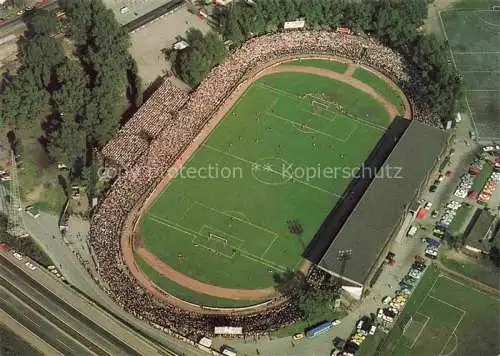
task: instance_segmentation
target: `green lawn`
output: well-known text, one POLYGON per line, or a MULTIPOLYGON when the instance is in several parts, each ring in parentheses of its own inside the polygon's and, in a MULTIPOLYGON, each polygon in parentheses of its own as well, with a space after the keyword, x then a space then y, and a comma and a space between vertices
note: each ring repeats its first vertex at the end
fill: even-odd
POLYGON ((500 270, 494 266, 492 262, 485 257, 476 261, 467 258, 467 256, 463 259, 457 260, 450 257, 445 253, 440 255, 440 261, 447 267, 463 275, 474 279, 498 289, 500 288, 500 270))
POLYGON ((398 356, 457 355, 483 355, 496 354, 500 346, 497 311, 500 306, 500 300, 495 296, 487 294, 459 281, 442 274, 432 267, 427 271, 418 287, 408 301, 396 324, 377 347, 361 348, 359 354, 363 356, 376 355, 398 356))
POLYGON ((344 63, 341 63, 330 60, 322 59, 299 59, 283 63, 282 65, 296 65, 312 67, 326 69, 340 73, 345 73, 348 67, 348 65, 344 63))
POLYGON ((470 205, 471 206, 463 205, 457 210, 457 213, 450 224, 448 229, 451 235, 456 236, 454 237, 460 236, 464 233, 476 209, 474 206, 470 205))
POLYGON ((390 121, 389 115, 380 104, 357 89, 330 79, 304 73, 278 73, 261 78, 246 91, 167 188, 156 200, 141 222, 141 233, 145 246, 173 268, 200 281, 230 288, 262 288, 274 285, 273 274, 295 269, 302 263, 302 253, 331 209, 350 183, 350 173, 362 164, 384 132, 390 121), (300 236, 289 234, 288 220, 297 220, 304 230, 300 236))
POLYGON ((440 12, 440 18, 447 37, 446 41, 451 50, 454 63, 463 76, 464 80, 464 89, 476 129, 483 140, 496 140, 500 131, 500 123, 498 119, 500 89, 498 72, 500 60, 500 37, 497 32, 500 25, 500 11, 492 11, 492 6, 500 6, 500 2, 496 0, 465 0, 454 4, 453 8, 440 12))
POLYGON ((401 96, 398 91, 393 88, 383 80, 371 72, 362 68, 357 68, 354 73, 353 77, 367 84, 373 88, 381 95, 394 105, 400 114, 403 115, 404 113, 404 102, 401 96))
POLYGON ((493 167, 490 163, 485 162, 483 167, 480 172, 476 177, 472 185, 471 190, 472 190, 478 193, 480 192, 491 175, 493 171, 493 167))
POLYGON ((265 301, 266 300, 260 301, 236 300, 220 298, 203 294, 197 293, 174 282, 163 276, 149 265, 140 257, 136 254, 135 259, 137 264, 141 270, 153 280, 157 286, 177 297, 185 301, 207 307, 234 308, 251 306, 265 301))
MULTIPOLYGON (((331 311, 331 312, 313 321, 301 320, 293 324, 275 331, 271 333, 271 337, 280 338, 291 336, 298 333, 302 333, 314 326, 326 320, 330 320, 341 319, 347 315, 344 311, 339 312, 335 312, 331 311)), ((331 329, 333 333, 335 329, 331 329)))

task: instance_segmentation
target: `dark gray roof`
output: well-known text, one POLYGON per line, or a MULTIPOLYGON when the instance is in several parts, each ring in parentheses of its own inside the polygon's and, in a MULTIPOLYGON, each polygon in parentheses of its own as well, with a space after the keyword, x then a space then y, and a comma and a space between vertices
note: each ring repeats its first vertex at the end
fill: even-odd
POLYGON ((346 262, 342 277, 364 285, 370 271, 401 220, 404 212, 412 202, 431 169, 435 166, 445 146, 445 135, 443 131, 413 120, 387 159, 382 167, 380 176, 373 180, 361 199, 336 236, 319 263, 319 267, 336 274, 340 273, 341 265, 338 260, 339 250, 353 250, 350 259, 346 262))
POLYGON ((493 236, 488 236, 489 233, 493 234, 493 223, 496 218, 487 211, 483 209, 480 213, 477 219, 474 223, 468 235, 465 243, 470 246, 484 251, 488 250, 488 243, 485 239, 491 238, 493 236))

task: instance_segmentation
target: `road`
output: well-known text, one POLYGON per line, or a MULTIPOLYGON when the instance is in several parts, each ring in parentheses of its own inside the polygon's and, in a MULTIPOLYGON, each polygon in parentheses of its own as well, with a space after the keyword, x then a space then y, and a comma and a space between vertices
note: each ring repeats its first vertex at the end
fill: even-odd
MULTIPOLYGON (((117 355, 153 355, 158 353, 158 347, 135 334, 89 303, 85 303, 76 299, 70 303, 63 299, 72 297, 69 293, 59 294, 52 288, 48 289, 28 276, 24 271, 13 263, 2 255, 0 259, 0 287, 3 295, 10 296, 8 305, 4 305, 7 309, 12 307, 13 298, 33 311, 29 315, 34 317, 28 325, 33 326, 33 322, 40 323, 42 319, 51 324, 51 329, 60 330, 73 340, 73 344, 77 343, 88 351, 84 354, 117 355)), ((38 269, 29 273, 39 276, 43 276, 45 272, 38 269)), ((57 344, 50 344, 60 350, 63 346, 57 344)))
MULTIPOLYGON (((141 350, 140 354, 151 355, 157 354, 159 349, 164 354, 193 355, 191 356, 206 355, 202 351, 174 337, 152 327, 143 321, 137 319, 123 310, 117 305, 101 290, 99 296, 96 300, 99 304, 87 299, 56 278, 42 267, 34 271, 29 271, 30 277, 24 275, 20 269, 28 271, 22 263, 5 253, 0 253, 0 275, 5 279, 5 274, 10 275, 17 285, 28 277, 30 286, 22 293, 27 293, 34 288, 31 284, 37 284, 51 290, 49 294, 55 296, 74 313, 82 314, 89 318, 93 329, 98 330, 104 328, 113 339, 124 340, 136 350, 141 350), (16 266, 8 265, 8 260, 16 266), (132 326, 135 330, 129 329, 128 325, 132 326), (10 266, 6 269, 5 264, 10 266)), ((35 296, 29 295, 32 299, 41 293, 35 291, 35 296)), ((63 312, 63 316, 67 317, 67 313, 63 312)))
POLYGON ((37 335, 56 350, 62 354, 67 355, 73 354, 84 355, 91 354, 90 351, 57 327, 53 327, 52 324, 35 311, 22 302, 15 296, 3 287, 0 287, 0 308, 21 324, 27 329, 37 335))
POLYGON ((67 246, 60 233, 58 226, 58 218, 54 215, 40 211, 40 215, 36 220, 23 211, 23 216, 24 226, 27 232, 41 245, 68 282, 74 285, 80 290, 88 296, 94 299, 100 299, 102 292, 71 250, 77 246, 67 246))

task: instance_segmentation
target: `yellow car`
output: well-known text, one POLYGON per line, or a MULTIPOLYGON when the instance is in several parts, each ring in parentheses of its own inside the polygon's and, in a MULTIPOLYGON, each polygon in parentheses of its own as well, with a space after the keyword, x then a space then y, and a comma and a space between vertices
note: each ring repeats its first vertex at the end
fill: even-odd
POLYGON ((304 337, 304 333, 298 333, 294 335, 293 336, 293 340, 297 341, 303 339, 304 337))

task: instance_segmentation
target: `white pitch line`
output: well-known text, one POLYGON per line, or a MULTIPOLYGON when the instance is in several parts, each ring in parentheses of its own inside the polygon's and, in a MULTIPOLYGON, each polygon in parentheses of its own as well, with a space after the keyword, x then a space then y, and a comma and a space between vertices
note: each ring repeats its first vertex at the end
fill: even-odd
POLYGON ((467 92, 499 92, 500 90, 498 89, 466 89, 467 92))
POLYGON ((466 52, 462 52, 454 51, 454 53, 459 54, 500 54, 500 51, 480 51, 466 52))
MULTIPOLYGON (((221 150, 212 146, 206 144, 202 144, 202 146, 220 153, 227 156, 240 160, 249 164, 253 165, 257 164, 257 163, 232 154, 221 150)), ((316 186, 307 182, 301 180, 297 178, 292 175, 291 178, 292 179, 297 182, 310 187, 314 189, 330 195, 336 196, 337 198, 341 198, 341 195, 334 193, 322 188, 316 186)), ((271 168, 271 169, 268 170, 269 172, 283 176, 283 172, 279 172, 271 168)))
POLYGON ((461 323, 465 315, 465 312, 460 318, 455 327, 452 331, 449 337, 440 352, 439 355, 443 355, 443 352, 446 347, 448 344, 451 338, 455 333, 456 329, 457 330, 461 323))
POLYGON ((411 344, 410 349, 413 349, 414 346, 418 340, 425 328, 430 319, 428 316, 421 313, 418 314, 420 314, 427 318, 420 330, 418 334, 416 336, 413 343, 411 344))
MULTIPOLYGON (((437 282, 441 276, 442 275, 438 275, 435 280, 434 282, 428 291, 426 295, 422 300, 422 301, 416 311, 412 316, 413 316, 418 313, 423 315, 425 315, 419 312, 425 301, 430 294, 437 282)), ((402 332, 396 343, 396 345, 399 344, 400 341, 403 336, 403 334, 402 332)), ((393 352, 397 350, 395 348, 391 354, 392 356, 393 354, 393 352)))
POLYGON ((500 298, 496 298, 496 297, 481 290, 461 282, 450 277, 446 275, 444 275, 443 278, 445 278, 451 281, 464 287, 465 288, 474 290, 476 292, 485 296, 487 296, 495 300, 496 301, 500 302, 500 298))
MULTIPOLYGON (((302 104, 305 102, 297 96, 286 91, 272 87, 268 85, 264 84, 257 84, 256 86, 262 87, 262 88, 277 92, 278 93, 288 97, 302 104)), ((364 119, 351 116, 348 114, 342 114, 347 116, 351 119, 371 128, 384 132, 386 131, 386 128, 377 124, 375 124, 364 119)), ((339 112, 333 111, 330 109, 325 109, 334 116, 338 116, 339 112)), ((318 100, 323 100, 313 96, 309 94, 312 97, 318 100)))
POLYGON ((436 300, 450 307, 460 311, 460 312, 465 313, 467 312, 465 310, 461 308, 451 304, 439 298, 435 297, 431 295, 428 296, 428 297, 436 300))
POLYGON ((278 235, 275 236, 275 237, 268 246, 265 250, 261 256, 261 258, 263 258, 269 250, 271 248, 278 237, 278 235))

